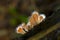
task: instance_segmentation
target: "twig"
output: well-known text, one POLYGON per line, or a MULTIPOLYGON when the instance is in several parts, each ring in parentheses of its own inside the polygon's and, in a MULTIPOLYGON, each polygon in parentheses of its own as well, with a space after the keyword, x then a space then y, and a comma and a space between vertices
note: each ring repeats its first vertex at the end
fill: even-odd
POLYGON ((60 23, 57 23, 57 24, 53 26, 45 31, 39 33, 35 35, 28 39, 29 40, 39 40, 39 39, 44 37, 45 36, 58 28, 59 28, 60 24, 60 23))

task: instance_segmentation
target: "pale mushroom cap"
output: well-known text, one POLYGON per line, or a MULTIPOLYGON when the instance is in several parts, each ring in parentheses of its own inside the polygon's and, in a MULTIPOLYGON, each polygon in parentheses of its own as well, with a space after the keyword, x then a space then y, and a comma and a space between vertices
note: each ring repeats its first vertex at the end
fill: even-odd
POLYGON ((18 32, 19 28, 23 29, 22 28, 24 27, 21 27, 25 25, 25 23, 23 23, 16 28, 16 33, 19 33, 24 34, 25 33, 24 29, 22 32, 18 32))
POLYGON ((39 15, 43 17, 44 20, 46 17, 46 15, 45 14, 41 14, 39 15))
POLYGON ((38 14, 36 15, 40 14, 36 11, 33 11, 32 14, 38 14))

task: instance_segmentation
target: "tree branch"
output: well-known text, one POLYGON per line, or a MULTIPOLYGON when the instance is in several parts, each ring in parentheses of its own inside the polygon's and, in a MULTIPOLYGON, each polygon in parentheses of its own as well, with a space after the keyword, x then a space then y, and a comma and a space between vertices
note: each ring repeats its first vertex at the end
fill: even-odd
POLYGON ((40 32, 37 34, 29 38, 28 40, 39 40, 39 39, 44 37, 45 36, 58 28, 59 28, 60 24, 60 23, 57 23, 57 24, 46 30, 42 32, 40 32))

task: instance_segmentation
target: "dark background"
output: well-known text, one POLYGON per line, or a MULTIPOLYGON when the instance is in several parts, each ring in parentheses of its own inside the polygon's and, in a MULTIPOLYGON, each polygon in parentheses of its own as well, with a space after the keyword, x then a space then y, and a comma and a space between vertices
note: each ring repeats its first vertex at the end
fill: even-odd
MULTIPOLYGON (((39 34, 38 33, 42 33, 42 31, 48 30, 50 28, 57 24, 60 23, 60 0, 0 0, 0 40, 26 40, 29 39, 30 37, 32 37, 32 40, 34 39, 37 37, 33 38, 35 34, 35 35, 38 34, 39 37, 39 34), (33 11, 37 11, 42 14, 42 13, 46 15, 46 19, 41 24, 36 25, 36 27, 30 30, 27 34, 21 35, 21 34, 17 34, 15 30, 16 30, 16 27, 23 22, 27 23, 28 17, 32 14, 33 11), (33 36, 33 37, 32 36, 33 36)), ((51 29, 52 31, 50 33, 46 34, 46 36, 42 37, 41 39, 40 37, 38 38, 38 40, 60 40, 60 27, 56 28, 57 26, 53 28, 56 28, 55 30, 53 30, 51 29)), ((60 25, 59 25, 60 26, 60 25)), ((42 35, 41 36, 42 36, 42 35)))

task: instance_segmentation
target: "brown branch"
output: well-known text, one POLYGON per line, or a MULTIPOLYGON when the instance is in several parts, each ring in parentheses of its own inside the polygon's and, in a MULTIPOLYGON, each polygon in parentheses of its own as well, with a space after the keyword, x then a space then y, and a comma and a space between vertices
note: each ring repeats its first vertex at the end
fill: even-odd
POLYGON ((29 40, 39 40, 39 39, 44 37, 45 36, 58 28, 59 28, 60 24, 60 23, 57 23, 57 24, 46 30, 42 32, 40 32, 37 34, 28 39, 29 40))

